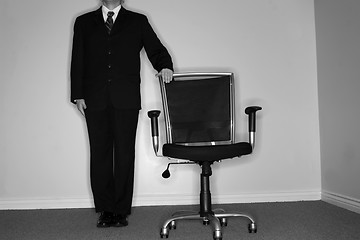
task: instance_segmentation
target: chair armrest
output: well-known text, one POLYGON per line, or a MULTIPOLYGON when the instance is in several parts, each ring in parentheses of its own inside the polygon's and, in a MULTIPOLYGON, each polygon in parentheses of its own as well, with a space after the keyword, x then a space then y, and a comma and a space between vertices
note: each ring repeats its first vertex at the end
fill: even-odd
POLYGON ((249 135, 249 142, 251 145, 254 150, 255 145, 255 141, 256 123, 256 112, 260 110, 262 110, 262 108, 258 106, 250 106, 245 109, 245 113, 249 116, 248 123, 249 123, 248 127, 249 135))
POLYGON ((156 157, 158 152, 159 146, 159 137, 158 122, 158 118, 161 112, 162 111, 156 110, 150 110, 152 111, 148 111, 148 116, 151 120, 151 131, 153 148, 156 155, 156 157))

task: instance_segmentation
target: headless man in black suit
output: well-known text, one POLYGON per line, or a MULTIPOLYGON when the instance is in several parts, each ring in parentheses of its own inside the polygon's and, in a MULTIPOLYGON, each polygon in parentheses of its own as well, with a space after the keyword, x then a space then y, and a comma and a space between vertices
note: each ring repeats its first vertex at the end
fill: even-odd
POLYGON ((97 10, 79 16, 76 20, 74 26, 73 44, 71 66, 71 101, 76 104, 78 109, 86 117, 90 146, 90 177, 96 212, 101 212, 97 225, 99 227, 124 226, 128 224, 127 217, 131 212, 133 190, 135 147, 135 138, 139 111, 141 107, 140 94, 140 51, 144 48, 152 65, 167 83, 171 81, 173 72, 173 66, 171 57, 156 35, 145 16, 125 9, 122 5, 123 0, 102 0, 102 6, 97 10))

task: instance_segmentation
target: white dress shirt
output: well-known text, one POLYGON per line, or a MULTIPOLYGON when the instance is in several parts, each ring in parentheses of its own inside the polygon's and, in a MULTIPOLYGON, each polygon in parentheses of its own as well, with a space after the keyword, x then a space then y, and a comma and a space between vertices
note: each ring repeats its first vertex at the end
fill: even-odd
POLYGON ((108 17, 107 15, 109 11, 115 12, 114 13, 113 17, 112 15, 113 21, 114 23, 116 19, 121 8, 121 5, 120 5, 112 10, 109 10, 106 6, 102 5, 102 12, 104 20, 105 23, 108 17))

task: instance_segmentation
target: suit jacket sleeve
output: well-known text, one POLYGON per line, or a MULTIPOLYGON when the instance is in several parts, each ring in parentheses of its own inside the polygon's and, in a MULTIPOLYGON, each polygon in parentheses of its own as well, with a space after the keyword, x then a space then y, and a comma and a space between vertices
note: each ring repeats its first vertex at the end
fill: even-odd
POLYGON ((77 18, 74 25, 73 42, 72 50, 71 65, 70 73, 71 83, 71 102, 74 103, 76 99, 82 99, 84 98, 83 93, 83 87, 84 65, 84 51, 83 36, 80 22, 77 18))
POLYGON ((143 40, 144 48, 151 63, 155 70, 156 69, 159 73, 162 69, 166 68, 171 69, 173 72, 173 65, 171 57, 167 50, 158 38, 156 34, 149 23, 147 18, 145 17, 144 23, 143 26, 143 40))

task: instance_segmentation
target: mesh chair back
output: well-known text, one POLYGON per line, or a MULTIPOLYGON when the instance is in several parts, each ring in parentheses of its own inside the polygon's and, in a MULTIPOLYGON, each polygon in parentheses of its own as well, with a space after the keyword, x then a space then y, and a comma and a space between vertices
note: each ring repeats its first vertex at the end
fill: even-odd
POLYGON ((233 143, 234 134, 233 121, 234 123, 233 90, 233 75, 230 73, 196 73, 186 74, 174 74, 174 81, 167 84, 160 80, 163 100, 166 126, 167 126, 167 139, 168 143, 172 143, 188 145, 213 145, 233 143))

